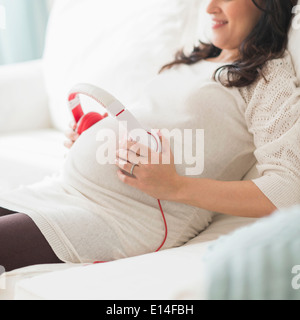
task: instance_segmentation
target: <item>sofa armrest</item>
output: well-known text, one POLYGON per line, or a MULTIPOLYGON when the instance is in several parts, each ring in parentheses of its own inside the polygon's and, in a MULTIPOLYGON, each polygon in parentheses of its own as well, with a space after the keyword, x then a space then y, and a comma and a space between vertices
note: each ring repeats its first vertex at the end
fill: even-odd
POLYGON ((48 99, 45 86, 43 74, 43 64, 42 59, 28 62, 2 66, 0 66, 0 134, 18 131, 33 130, 44 128, 49 128, 51 123, 48 106, 48 99))

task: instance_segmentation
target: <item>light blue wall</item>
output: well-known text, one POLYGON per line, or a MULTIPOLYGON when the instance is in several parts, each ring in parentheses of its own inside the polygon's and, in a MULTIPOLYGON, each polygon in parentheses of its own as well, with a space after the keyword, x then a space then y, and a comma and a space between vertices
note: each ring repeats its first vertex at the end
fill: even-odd
POLYGON ((46 0, 0 0, 0 5, 4 6, 6 10, 6 29, 0 29, 0 64, 7 64, 26 61, 40 58, 42 56, 44 45, 44 40, 48 17, 48 8, 46 0))

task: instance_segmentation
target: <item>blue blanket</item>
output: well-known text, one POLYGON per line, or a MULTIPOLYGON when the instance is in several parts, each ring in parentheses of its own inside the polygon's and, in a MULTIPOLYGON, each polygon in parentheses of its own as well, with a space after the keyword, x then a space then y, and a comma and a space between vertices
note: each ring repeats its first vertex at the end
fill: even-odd
POLYGON ((208 298, 214 300, 296 300, 300 299, 300 206, 296 206, 291 208, 278 210, 271 216, 264 218, 249 226, 240 229, 229 235, 221 237, 213 244, 209 248, 205 256, 205 260, 208 277, 208 298))

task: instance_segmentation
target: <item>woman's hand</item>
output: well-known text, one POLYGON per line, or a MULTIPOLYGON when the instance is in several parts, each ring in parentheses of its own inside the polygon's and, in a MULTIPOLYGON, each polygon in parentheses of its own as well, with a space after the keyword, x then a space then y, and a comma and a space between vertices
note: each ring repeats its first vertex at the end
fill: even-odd
POLYGON ((75 132, 77 125, 75 121, 71 121, 69 125, 70 129, 69 130, 65 132, 65 136, 69 139, 63 143, 65 147, 70 149, 78 138, 79 138, 79 134, 75 132))
POLYGON ((177 174, 174 162, 174 157, 172 153, 168 139, 162 136, 160 132, 158 134, 160 138, 162 146, 162 153, 155 152, 151 149, 134 141, 121 141, 117 153, 116 164, 121 170, 118 170, 118 176, 121 181, 144 192, 149 195, 157 199, 171 201, 176 199, 176 196, 180 186, 180 176, 177 174), (133 171, 133 175, 130 174, 133 164, 136 164, 133 171), (122 172, 122 170, 130 175, 129 176, 122 172))

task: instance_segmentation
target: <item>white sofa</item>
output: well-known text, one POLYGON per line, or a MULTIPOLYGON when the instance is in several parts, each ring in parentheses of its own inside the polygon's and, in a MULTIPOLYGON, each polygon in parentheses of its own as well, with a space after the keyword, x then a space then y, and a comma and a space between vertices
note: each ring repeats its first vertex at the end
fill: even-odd
MULTIPOLYGON (((148 2, 137 0, 60 0, 55 2, 50 18, 44 55, 42 60, 0 67, 0 192, 24 184, 29 184, 40 180, 47 175, 55 174, 59 170, 68 151, 63 146, 64 137, 63 132, 67 127, 70 120, 66 102, 67 93, 72 86, 79 82, 89 82, 103 87, 112 92, 127 105, 134 103, 143 85, 156 74, 161 66, 172 59, 175 52, 182 46, 190 48, 203 33, 204 18, 201 13, 202 0, 152 0, 148 2)), ((205 266, 201 258, 208 245, 223 235, 255 221, 251 219, 217 215, 212 224, 197 237, 182 247, 105 264, 89 265, 42 265, 25 268, 4 274, 0 279, 0 299, 196 299, 206 299, 205 266)), ((294 30, 290 47, 300 76, 300 57, 296 39, 300 31, 294 30)), ((254 167, 244 179, 256 178, 257 173, 254 167)), ((93 109, 92 103, 87 101, 93 109)))

